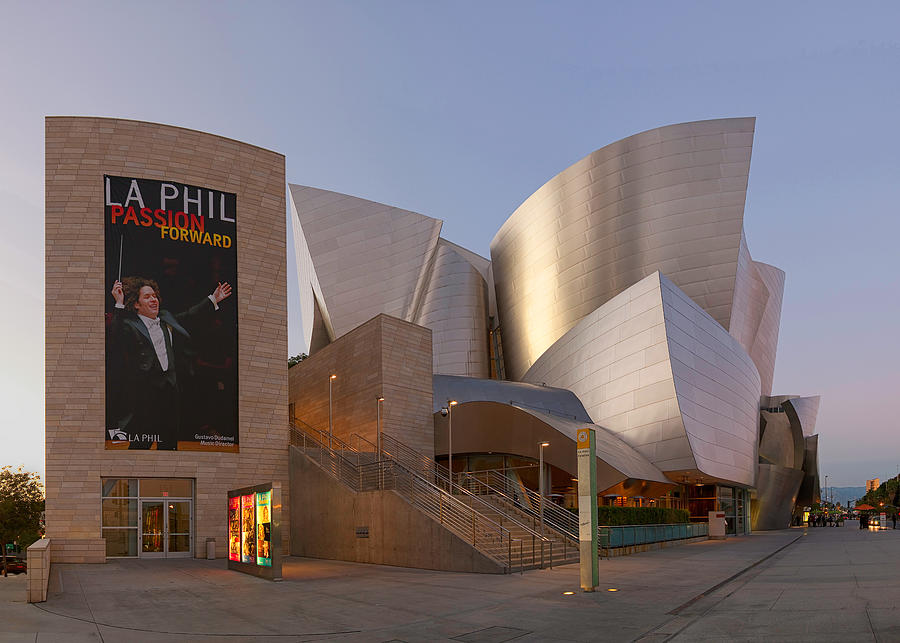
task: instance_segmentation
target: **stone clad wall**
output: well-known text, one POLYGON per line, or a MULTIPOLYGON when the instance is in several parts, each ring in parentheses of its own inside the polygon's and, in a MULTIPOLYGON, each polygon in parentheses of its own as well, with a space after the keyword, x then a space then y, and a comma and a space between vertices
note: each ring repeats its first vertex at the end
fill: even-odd
POLYGON ((331 374, 338 375, 332 385, 332 421, 334 435, 347 443, 355 432, 375 444, 376 438, 376 398, 381 394, 385 398, 382 408, 382 430, 429 457, 434 453, 432 409, 432 358, 431 333, 428 329, 382 314, 347 333, 289 370, 290 396, 296 417, 316 429, 328 431, 328 381, 331 374))
MULTIPOLYGON (((205 133, 159 124, 107 118, 51 117, 46 119, 46 450, 46 532, 53 540, 53 561, 102 562, 106 558, 100 523, 100 477, 195 477, 194 555, 205 556, 205 538, 217 538, 217 557, 226 554, 226 502, 228 489, 279 479, 288 497, 288 480, 286 238, 284 157, 276 152, 205 133), (238 309, 239 339, 239 453, 128 451, 104 450, 105 401, 104 384, 105 344, 103 317, 109 286, 104 281, 103 178, 104 174, 168 180, 237 193, 238 309)), ((288 534, 285 529, 283 545, 287 552, 288 534)))

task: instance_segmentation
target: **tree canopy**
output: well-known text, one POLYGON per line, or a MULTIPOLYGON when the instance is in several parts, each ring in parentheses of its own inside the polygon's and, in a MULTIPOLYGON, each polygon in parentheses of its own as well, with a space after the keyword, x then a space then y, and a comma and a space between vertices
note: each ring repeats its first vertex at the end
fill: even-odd
POLYGON ((26 547, 41 537, 41 515, 44 509, 44 487, 36 473, 26 471, 21 466, 14 470, 8 465, 0 468, 0 545, 3 551, 2 559, 3 574, 6 575, 6 543, 16 542, 20 547, 26 547))
POLYGON ((297 355, 289 357, 288 362, 288 369, 295 365, 299 363, 308 357, 307 353, 301 353, 297 355))
POLYGON ((878 508, 891 506, 894 507, 900 505, 900 478, 896 477, 887 480, 881 484, 878 488, 868 492, 855 503, 857 505, 868 504, 878 508))

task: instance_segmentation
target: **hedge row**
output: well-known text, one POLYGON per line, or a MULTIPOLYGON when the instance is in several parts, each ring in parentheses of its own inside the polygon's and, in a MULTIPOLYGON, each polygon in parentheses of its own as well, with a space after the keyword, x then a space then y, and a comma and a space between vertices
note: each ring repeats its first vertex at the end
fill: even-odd
POLYGON ((598 510, 598 525, 605 526, 651 524, 665 524, 686 523, 690 521, 688 511, 683 509, 648 507, 634 507, 600 506, 598 510))

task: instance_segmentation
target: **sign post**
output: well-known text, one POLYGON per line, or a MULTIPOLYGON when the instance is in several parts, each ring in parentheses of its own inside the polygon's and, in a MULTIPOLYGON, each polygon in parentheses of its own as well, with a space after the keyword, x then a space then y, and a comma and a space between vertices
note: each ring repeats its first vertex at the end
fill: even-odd
POLYGON ((599 583, 598 548, 598 520, 596 470, 596 435, 594 429, 582 428, 577 431, 576 447, 577 451, 579 529, 580 570, 581 588, 586 592, 593 592, 599 583))

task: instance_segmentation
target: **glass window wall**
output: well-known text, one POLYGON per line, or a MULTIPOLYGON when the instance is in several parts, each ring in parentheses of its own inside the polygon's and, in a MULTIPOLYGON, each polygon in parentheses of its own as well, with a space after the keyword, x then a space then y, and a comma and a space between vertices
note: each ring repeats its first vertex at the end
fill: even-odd
POLYGON ((164 555, 177 553, 190 556, 192 532, 193 479, 177 478, 152 478, 132 479, 110 478, 101 480, 101 535, 106 541, 107 557, 136 557, 142 554, 164 555), (168 503, 166 517, 162 509, 168 503), (182 499, 174 503, 173 498, 182 499))

